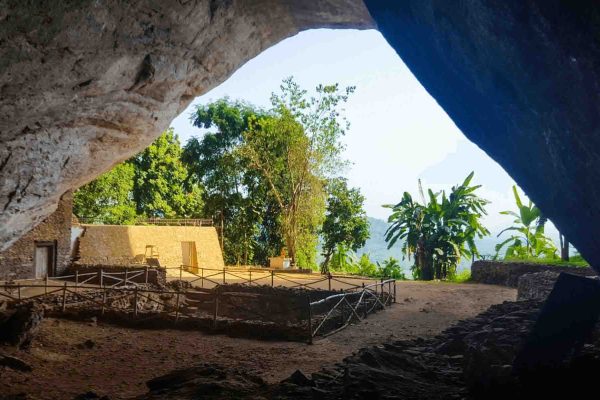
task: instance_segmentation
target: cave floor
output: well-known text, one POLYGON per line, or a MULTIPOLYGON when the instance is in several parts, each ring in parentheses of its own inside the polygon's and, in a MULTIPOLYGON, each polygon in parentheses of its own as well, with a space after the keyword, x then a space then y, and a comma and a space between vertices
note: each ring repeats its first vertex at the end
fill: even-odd
POLYGON ((269 342, 206 334, 202 332, 171 330, 137 330, 102 324, 75 322, 50 318, 43 321, 40 331, 29 350, 21 351, 7 347, 0 347, 0 352, 18 357, 32 366, 33 372, 19 372, 6 368, 0 370, 0 395, 25 393, 30 399, 68 399, 90 390, 113 399, 127 399, 147 392, 145 381, 179 368, 185 368, 198 363, 213 363, 228 367, 237 367, 262 377, 267 382, 274 383, 287 377, 298 368, 307 374, 320 370, 322 366, 334 364, 361 348, 393 340, 434 336, 458 320, 474 316, 492 305, 516 298, 516 289, 488 285, 440 283, 402 282, 398 284, 398 303, 384 311, 371 316, 366 320, 332 336, 317 341, 312 345, 290 342, 269 342))

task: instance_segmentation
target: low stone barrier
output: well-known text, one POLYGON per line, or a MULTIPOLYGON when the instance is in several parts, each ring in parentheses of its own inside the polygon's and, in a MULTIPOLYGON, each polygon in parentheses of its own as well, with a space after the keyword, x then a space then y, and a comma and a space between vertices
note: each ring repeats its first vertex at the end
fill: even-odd
MULTIPOLYGON (((532 300, 536 300, 545 301, 552 290, 560 274, 559 272, 549 271, 544 271, 542 272, 527 274, 520 277, 518 281, 517 296, 517 301, 532 300)), ((597 278, 599 277, 590 276, 590 278, 597 278)))
POLYGON ((519 283, 519 278, 527 274, 537 273, 547 271, 556 273, 565 272, 582 276, 595 276, 596 274, 591 268, 587 267, 563 266, 555 266, 532 263, 506 262, 502 261, 485 261, 482 260, 473 262, 471 269, 471 281, 479 283, 499 285, 517 288, 519 283))

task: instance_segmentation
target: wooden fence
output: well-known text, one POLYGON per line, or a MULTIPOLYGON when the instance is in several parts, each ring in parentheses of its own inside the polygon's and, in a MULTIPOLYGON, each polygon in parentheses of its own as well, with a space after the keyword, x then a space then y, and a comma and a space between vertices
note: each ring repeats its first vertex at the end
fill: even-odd
MULTIPOLYGON (((259 293, 246 293, 230 292, 223 286, 210 290, 198 288, 182 290, 153 290, 141 285, 148 282, 148 269, 118 272, 101 271, 80 274, 77 270, 74 274, 51 279, 47 278, 41 283, 28 283, 23 281, 16 283, 5 283, 0 285, 0 298, 6 298, 11 302, 18 303, 55 295, 54 302, 59 301, 59 309, 64 313, 68 308, 79 306, 97 309, 102 315, 108 310, 120 312, 134 319, 138 318, 141 311, 139 305, 141 300, 157 305, 161 310, 158 314, 173 319, 176 324, 181 318, 207 320, 201 314, 206 313, 208 307, 213 329, 217 327, 220 316, 230 320, 232 315, 223 315, 220 309, 225 305, 238 309, 239 313, 246 313, 248 317, 236 319, 253 320, 281 324, 283 317, 254 312, 246 307, 239 307, 245 302, 242 297, 250 295, 255 297, 266 296, 259 293), (113 305, 114 301, 123 298, 129 299, 118 306, 113 305), (162 301, 165 296, 171 296, 172 302, 162 301), (25 288, 34 291, 26 295, 22 293, 25 288), (141 283, 132 280, 143 278, 141 283), (61 285, 55 281, 65 280, 61 285), (89 284, 95 280, 100 284, 89 284), (151 296, 152 292, 159 296, 151 296)), ((316 338, 328 336, 345 328, 354 322, 358 322, 377 310, 385 308, 396 301, 396 281, 392 279, 366 285, 356 285, 340 281, 351 286, 338 294, 334 294, 312 302, 309 294, 303 309, 297 310, 304 320, 307 342, 312 343, 316 338)), ((274 283, 275 271, 269 271, 265 277, 242 277, 225 270, 229 274, 242 280, 248 285, 257 284, 264 278, 274 283)), ((297 287, 310 288, 311 285, 327 281, 329 285, 339 278, 329 275, 306 282, 299 282, 289 279, 297 287)), ((210 278, 216 276, 225 280, 222 270, 196 278, 200 281, 208 280, 220 284, 210 278)), ((144 314, 152 316, 158 312, 150 313, 144 314)))
POLYGON ((308 304, 308 322, 309 342, 311 343, 316 336, 325 337, 333 334, 349 326, 353 321, 358 322, 366 318, 370 314, 380 309, 384 309, 392 304, 396 302, 396 279, 390 279, 365 286, 357 291, 352 291, 335 294, 319 300, 311 302, 309 297, 308 304), (314 311, 320 307, 320 314, 314 311))
POLYGON ((274 288, 277 279, 285 282, 287 288, 298 288, 313 289, 318 287, 320 283, 327 282, 327 285, 321 289, 333 290, 332 283, 345 286, 342 290, 347 291, 363 289, 364 285, 351 282, 349 281, 371 281, 376 284, 379 280, 376 278, 370 278, 342 275, 327 274, 325 275, 311 276, 311 274, 297 273, 284 270, 254 269, 239 270, 228 268, 215 269, 211 268, 204 268, 181 265, 178 267, 166 267, 165 270, 177 270, 179 273, 179 280, 185 279, 192 284, 198 284, 204 288, 205 281, 216 285, 220 285, 230 283, 238 283, 252 285, 269 285, 274 288), (185 276, 184 273, 193 276, 189 277, 185 276), (196 268, 198 272, 192 272, 196 268))

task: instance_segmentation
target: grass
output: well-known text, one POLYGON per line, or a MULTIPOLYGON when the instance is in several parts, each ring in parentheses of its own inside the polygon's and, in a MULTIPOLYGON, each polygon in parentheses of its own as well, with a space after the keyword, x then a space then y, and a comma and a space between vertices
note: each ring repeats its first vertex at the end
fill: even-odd
POLYGON ((465 283, 470 281, 471 279, 471 271, 469 270, 464 270, 462 271, 457 273, 453 278, 447 280, 450 282, 457 283, 465 283))
POLYGON ((589 263, 580 255, 574 255, 576 256, 571 256, 569 261, 563 261, 559 258, 532 258, 534 257, 526 258, 511 258, 500 260, 506 262, 536 263, 541 264, 555 266, 561 266, 584 267, 589 267, 589 263))

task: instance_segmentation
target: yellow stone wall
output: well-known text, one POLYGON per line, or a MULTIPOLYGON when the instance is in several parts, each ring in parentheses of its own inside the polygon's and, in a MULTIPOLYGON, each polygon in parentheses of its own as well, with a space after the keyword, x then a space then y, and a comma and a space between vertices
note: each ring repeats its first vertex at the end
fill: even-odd
POLYGON ((143 256, 147 245, 158 246, 159 260, 162 267, 179 267, 182 263, 182 247, 181 242, 195 242, 198 264, 199 268, 224 268, 224 263, 216 229, 212 227, 166 226, 127 226, 105 225, 81 225, 86 229, 80 238, 79 247, 80 258, 77 262, 85 264, 124 265, 131 264, 136 256, 143 256))

